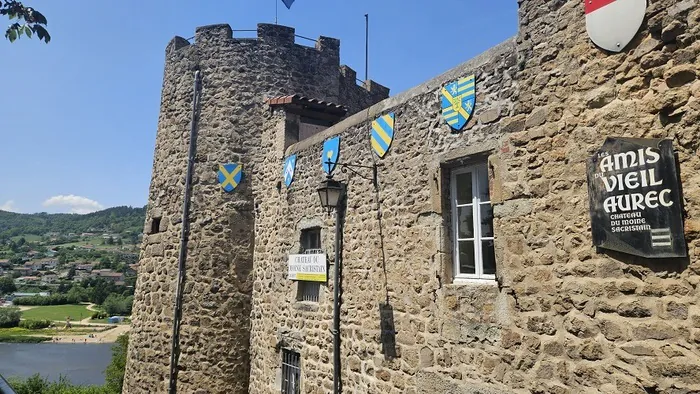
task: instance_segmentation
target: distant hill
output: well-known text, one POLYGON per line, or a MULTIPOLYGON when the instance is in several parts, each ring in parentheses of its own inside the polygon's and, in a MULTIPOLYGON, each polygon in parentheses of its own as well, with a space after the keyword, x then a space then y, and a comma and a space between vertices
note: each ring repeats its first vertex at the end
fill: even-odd
POLYGON ((122 233, 126 231, 131 231, 137 234, 143 230, 146 208, 138 208, 123 206, 108 209, 88 214, 50 214, 46 213, 24 214, 0 211, 0 239, 29 234, 41 236, 52 232, 64 234, 73 233, 79 234, 85 232, 101 232, 122 233))

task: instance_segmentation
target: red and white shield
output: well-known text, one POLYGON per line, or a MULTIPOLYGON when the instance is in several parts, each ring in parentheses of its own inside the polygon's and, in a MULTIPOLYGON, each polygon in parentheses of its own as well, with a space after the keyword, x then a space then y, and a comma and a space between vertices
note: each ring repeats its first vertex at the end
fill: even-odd
POLYGON ((614 52, 620 52, 625 48, 638 32, 644 20, 647 4, 646 0, 584 0, 585 5, 586 25, 588 34, 593 42, 601 48, 614 52))

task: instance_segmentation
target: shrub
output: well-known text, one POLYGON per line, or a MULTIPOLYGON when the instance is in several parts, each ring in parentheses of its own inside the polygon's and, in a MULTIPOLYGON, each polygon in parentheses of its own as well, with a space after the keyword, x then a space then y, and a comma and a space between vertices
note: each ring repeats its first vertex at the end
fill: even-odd
POLYGON ((99 311, 97 311, 92 313, 91 319, 96 320, 101 319, 105 319, 110 316, 105 312, 99 311))
POLYGON ((19 324, 21 315, 19 308, 7 307, 0 307, 0 328, 6 328, 15 327, 19 324))
POLYGON ((23 320, 19 322, 19 328, 34 329, 41 329, 46 328, 50 326, 52 322, 49 320, 23 320))

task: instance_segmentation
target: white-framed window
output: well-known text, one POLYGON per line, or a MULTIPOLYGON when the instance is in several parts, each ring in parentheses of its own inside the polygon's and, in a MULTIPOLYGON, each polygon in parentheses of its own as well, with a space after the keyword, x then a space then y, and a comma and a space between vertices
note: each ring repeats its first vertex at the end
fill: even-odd
POLYGON ((458 281, 462 279, 495 279, 496 268, 494 248, 493 211, 490 201, 488 182, 488 175, 486 163, 453 169, 451 173, 451 189, 450 193, 451 203, 452 231, 454 243, 453 256, 454 279, 458 281))

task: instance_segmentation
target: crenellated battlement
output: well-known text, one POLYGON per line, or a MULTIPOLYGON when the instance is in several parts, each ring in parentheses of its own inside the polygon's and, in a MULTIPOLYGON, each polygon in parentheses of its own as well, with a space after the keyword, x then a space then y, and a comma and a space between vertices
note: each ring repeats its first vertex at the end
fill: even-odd
POLYGON ((251 72, 265 73, 270 72, 289 76, 291 83, 284 83, 285 91, 274 92, 273 95, 300 94, 344 105, 353 113, 365 108, 389 96, 389 89, 374 81, 358 81, 356 71, 345 65, 340 65, 340 40, 331 37, 321 36, 314 40, 297 35, 293 27, 264 23, 260 23, 255 30, 233 30, 229 24, 216 24, 203 26, 196 28, 193 42, 180 36, 174 37, 166 46, 166 65, 184 61, 197 64, 227 58, 224 62, 230 64, 249 65, 251 72), (308 46, 297 43, 297 37, 315 42, 313 46, 308 46), (255 31, 256 37, 236 37, 237 33, 247 35, 255 31), (319 83, 319 77, 325 77, 325 81, 319 83), (312 78, 315 83, 308 83, 312 78), (314 88, 310 91, 306 91, 310 87, 314 88))

